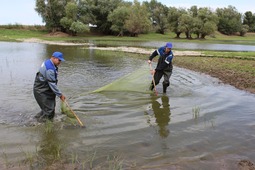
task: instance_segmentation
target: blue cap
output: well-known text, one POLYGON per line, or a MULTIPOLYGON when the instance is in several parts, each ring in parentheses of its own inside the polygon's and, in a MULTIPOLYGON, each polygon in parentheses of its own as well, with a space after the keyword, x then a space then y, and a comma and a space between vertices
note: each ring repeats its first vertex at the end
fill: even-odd
POLYGON ((65 61, 63 57, 63 54, 60 52, 55 52, 51 55, 56 58, 57 58, 62 61, 65 61))
POLYGON ((167 44, 166 42, 166 48, 172 48, 172 43, 168 42, 167 44))

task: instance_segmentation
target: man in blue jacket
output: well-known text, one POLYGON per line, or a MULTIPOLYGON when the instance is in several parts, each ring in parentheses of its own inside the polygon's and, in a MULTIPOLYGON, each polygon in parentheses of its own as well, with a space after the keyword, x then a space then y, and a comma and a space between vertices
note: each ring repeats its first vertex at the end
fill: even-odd
MULTIPOLYGON (((174 56, 172 50, 172 43, 168 42, 165 46, 159 48, 152 53, 149 58, 148 63, 151 64, 153 58, 159 55, 158 63, 157 64, 156 69, 152 70, 151 69, 151 74, 153 75, 155 83, 155 85, 157 85, 162 77, 163 76, 164 76, 163 87, 163 93, 166 93, 167 88, 170 84, 170 82, 169 80, 171 76, 173 67, 172 62, 172 60, 174 56)), ((154 89, 154 85, 152 81, 150 88, 150 90, 152 90, 154 89)))
POLYGON ((56 97, 57 95, 63 102, 65 99, 65 97, 59 89, 57 85, 58 79, 57 80, 58 72, 58 66, 60 65, 61 61, 65 61, 61 52, 54 52, 51 57, 51 58, 44 61, 41 66, 39 70, 36 74, 33 89, 34 96, 41 110, 35 117, 39 122, 45 122, 47 119, 52 121, 55 115, 56 97))

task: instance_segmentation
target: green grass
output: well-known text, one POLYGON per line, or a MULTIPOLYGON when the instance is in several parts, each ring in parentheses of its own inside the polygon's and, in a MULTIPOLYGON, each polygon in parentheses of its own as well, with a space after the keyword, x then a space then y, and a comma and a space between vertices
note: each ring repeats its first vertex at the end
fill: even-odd
POLYGON ((219 51, 203 51, 202 54, 202 56, 212 57, 223 58, 232 58, 236 59, 251 60, 255 60, 255 52, 229 52, 223 51, 225 52, 219 51))
POLYGON ((208 57, 175 57, 174 62, 175 65, 181 67, 208 74, 214 77, 216 77, 220 79, 223 83, 226 83, 235 86, 235 87, 240 89, 249 91, 253 93, 255 92, 255 60, 250 60, 230 58, 208 57))
POLYGON ((32 30, 28 30, 12 29, 0 29, 0 41, 18 41, 17 39, 34 38, 42 38, 46 33, 44 31, 32 30))
POLYGON ((197 106, 193 108, 192 107, 193 119, 197 120, 199 117, 200 111, 200 107, 197 106))
POLYGON ((166 32, 164 35, 156 33, 140 34, 136 37, 122 36, 124 37, 97 35, 91 33, 81 34, 77 36, 59 37, 52 37, 46 36, 48 32, 40 26, 30 26, 32 27, 18 25, 14 25, 6 26, 0 26, 0 41, 17 41, 17 39, 21 39, 36 38, 44 40, 53 41, 79 42, 87 42, 94 41, 98 44, 103 45, 109 45, 118 46, 122 45, 133 46, 140 42, 155 41, 168 42, 166 41, 177 42, 186 42, 205 43, 228 44, 240 44, 255 45, 255 33, 247 33, 245 37, 237 36, 229 36, 218 33, 220 32, 215 32, 215 34, 208 36, 203 40, 195 38, 191 40, 186 39, 184 34, 181 34, 180 38, 178 39, 175 38, 176 35, 172 32, 166 32))

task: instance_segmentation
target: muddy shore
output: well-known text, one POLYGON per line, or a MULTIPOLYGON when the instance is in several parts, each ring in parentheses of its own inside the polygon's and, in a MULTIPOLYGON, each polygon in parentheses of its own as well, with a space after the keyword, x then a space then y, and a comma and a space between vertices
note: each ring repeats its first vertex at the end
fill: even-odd
MULTIPOLYGON (((253 60, 226 59, 224 58, 210 58, 202 54, 202 52, 196 51, 183 51, 173 50, 175 57, 173 64, 179 67, 187 68, 188 69, 210 75, 210 76, 218 78, 222 83, 229 84, 239 89, 255 94, 255 77, 248 74, 238 72, 238 70, 229 69, 223 66, 218 67, 223 64, 233 63, 237 63, 241 66, 247 65, 247 64, 255 66, 255 61, 253 60), (196 60, 193 59, 196 58, 196 60)), ((69 45, 84 46, 84 48, 88 48, 92 49, 103 50, 119 51, 133 53, 144 54, 145 56, 150 54, 156 49, 148 49, 133 47, 95 47, 92 45, 84 43, 73 43, 61 42, 47 41, 34 38, 29 39, 25 39, 19 40, 25 42, 41 43, 48 44, 65 45, 69 45)))

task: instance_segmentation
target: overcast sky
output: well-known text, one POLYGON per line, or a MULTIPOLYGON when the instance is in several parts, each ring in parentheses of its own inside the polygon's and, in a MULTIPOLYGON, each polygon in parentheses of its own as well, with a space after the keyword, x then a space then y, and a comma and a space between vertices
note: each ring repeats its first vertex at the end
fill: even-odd
MULTIPOLYGON (((0 25, 14 24, 31 25, 43 25, 41 17, 34 11, 35 6, 35 0, 1 0, 0 3, 0 25)), ((160 2, 165 5, 169 7, 169 6, 189 8, 194 5, 198 6, 199 7, 209 7, 215 10, 218 6, 219 8, 228 7, 229 4, 230 5, 235 6, 238 11, 239 12, 244 13, 247 11, 252 11, 252 13, 255 13, 255 1, 253 0, 192 0, 194 1, 188 0, 157 0, 157 2, 160 2)), ((140 0, 140 2, 144 1, 145 0, 140 0)), ((128 0, 131 1, 133 0, 128 0)))

